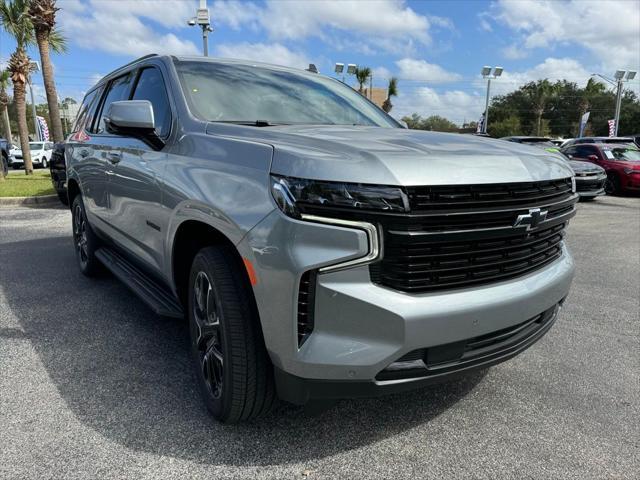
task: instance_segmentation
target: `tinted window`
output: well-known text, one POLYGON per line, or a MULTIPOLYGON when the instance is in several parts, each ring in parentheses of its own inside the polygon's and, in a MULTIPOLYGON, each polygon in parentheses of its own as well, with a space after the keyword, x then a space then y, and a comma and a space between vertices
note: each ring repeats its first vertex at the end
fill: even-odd
POLYGON ((95 130, 96 133, 102 133, 105 131, 104 122, 104 117, 108 111, 111 103, 115 101, 128 100, 130 92, 133 74, 130 71, 129 73, 113 80, 108 87, 108 91, 101 110, 100 120, 98 126, 95 130))
POLYGON ((576 151, 575 156, 582 158, 587 158, 588 156, 589 155, 594 153, 593 148, 589 146, 583 145, 579 145, 581 146, 576 147, 576 151))
POLYGON ((146 68, 141 72, 132 100, 146 100, 150 101, 153 107, 155 124, 157 134, 162 137, 168 135, 171 127, 171 112, 166 90, 162 76, 159 70, 155 68, 146 68))
POLYGON ((88 93, 85 97, 78 113, 76 119, 73 129, 74 133, 84 129, 89 129, 91 125, 93 118, 91 112, 95 110, 94 107, 98 97, 100 96, 96 94, 101 90, 97 89, 93 91, 88 93))

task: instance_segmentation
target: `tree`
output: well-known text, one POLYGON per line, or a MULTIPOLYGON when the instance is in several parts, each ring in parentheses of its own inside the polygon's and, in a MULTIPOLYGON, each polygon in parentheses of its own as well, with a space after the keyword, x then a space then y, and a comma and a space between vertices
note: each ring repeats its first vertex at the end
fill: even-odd
POLYGON ((396 96, 398 92, 397 89, 397 78, 393 77, 389 79, 387 91, 387 97, 383 103, 382 108, 386 113, 389 113, 393 107, 393 105, 391 102, 391 97, 396 96))
POLYGON ((16 40, 16 48, 10 57, 7 70, 11 73, 11 78, 14 88, 13 96, 17 111, 18 130, 25 168, 25 172, 28 176, 33 174, 33 167, 29 147, 29 142, 26 112, 26 86, 30 73, 30 59, 25 49, 33 40, 33 27, 27 14, 29 5, 28 0, 4 0, 0 5, 0 22, 4 28, 16 40))
POLYGON ((12 144, 11 127, 8 112, 9 97, 6 90, 9 87, 11 74, 8 70, 0 71, 0 114, 3 125, 4 136, 8 143, 12 144))
POLYGON ((370 67, 357 67, 355 73, 356 79, 359 84, 359 93, 363 94, 364 90, 364 86, 372 74, 370 67))
POLYGON ((414 129, 445 132, 458 132, 458 126, 452 122, 445 118, 437 115, 434 115, 423 119, 419 114, 415 113, 410 117, 403 117, 402 120, 407 123, 407 125, 410 129, 414 129))
POLYGON ((546 79, 535 82, 530 82, 521 88, 524 92, 531 100, 536 118, 535 129, 535 135, 540 136, 542 135, 542 117, 544 114, 547 103, 554 94, 557 89, 546 79))
POLYGON ((511 116, 506 119, 491 123, 488 128, 488 132, 492 137, 501 138, 506 136, 510 136, 517 135, 521 133, 521 126, 519 118, 516 116, 511 116))
POLYGON ((55 30, 56 18, 56 13, 59 9, 56 5, 56 0, 31 0, 28 13, 35 33, 35 39, 39 50, 44 84, 50 116, 50 125, 54 142, 63 142, 63 134, 62 123, 59 109, 58 98, 50 55, 50 49, 57 53, 63 53, 66 49, 65 39, 55 30))

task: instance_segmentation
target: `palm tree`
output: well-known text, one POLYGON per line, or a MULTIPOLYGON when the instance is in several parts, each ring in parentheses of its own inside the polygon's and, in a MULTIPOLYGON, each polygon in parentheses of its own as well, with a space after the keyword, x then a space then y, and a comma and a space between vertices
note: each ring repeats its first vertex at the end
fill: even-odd
POLYGON ((542 134, 542 117, 545 111, 548 102, 553 95, 555 95, 556 90, 553 84, 552 84, 546 79, 535 82, 537 83, 532 82, 524 87, 527 91, 527 93, 533 105, 533 112, 535 113, 536 121, 536 135, 541 136, 542 134))
POLYGON ((359 85, 359 93, 363 94, 364 89, 363 87, 371 76, 372 73, 370 67, 357 67, 355 73, 356 78, 359 85))
POLYGON ((63 134, 62 123, 59 109, 58 98, 50 55, 50 49, 57 53, 63 53, 66 49, 66 41, 55 29, 56 19, 56 13, 59 9, 56 5, 56 0, 31 0, 28 12, 35 33, 35 37, 39 50, 42 67, 42 71, 48 106, 52 135, 55 142, 63 142, 63 134))
POLYGON ((27 14, 29 5, 28 0, 4 0, 0 5, 0 21, 6 32, 13 36, 16 42, 16 50, 11 54, 7 69, 10 73, 14 88, 14 93, 13 97, 17 112, 18 130, 25 168, 25 172, 28 176, 33 174, 33 167, 29 147, 28 129, 26 111, 26 86, 31 70, 29 57, 26 51, 26 47, 33 42, 33 27, 27 14))
POLYGON ((9 88, 11 75, 9 71, 5 70, 0 72, 0 113, 1 121, 4 126, 4 136, 8 143, 12 145, 11 127, 8 112, 9 97, 6 90, 9 88))
POLYGON ((391 97, 397 96, 397 78, 392 76, 389 80, 387 91, 387 99, 383 102, 382 109, 387 113, 389 113, 393 107, 393 105, 391 102, 391 97))

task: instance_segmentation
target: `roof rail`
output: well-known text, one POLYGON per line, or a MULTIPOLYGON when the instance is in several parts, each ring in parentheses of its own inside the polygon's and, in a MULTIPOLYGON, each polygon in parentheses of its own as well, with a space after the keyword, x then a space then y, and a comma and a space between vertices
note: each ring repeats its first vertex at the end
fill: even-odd
POLYGON ((138 58, 126 64, 121 66, 107 74, 103 76, 103 79, 111 76, 116 73, 133 65, 139 62, 149 58, 157 57, 160 55, 153 53, 152 54, 148 54, 138 58))

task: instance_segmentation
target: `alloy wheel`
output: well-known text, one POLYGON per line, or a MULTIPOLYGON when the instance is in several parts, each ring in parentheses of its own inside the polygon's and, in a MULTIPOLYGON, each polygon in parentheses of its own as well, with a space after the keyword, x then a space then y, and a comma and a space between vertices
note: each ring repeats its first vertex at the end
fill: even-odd
POLYGON ((73 216, 74 224, 74 240, 79 258, 80 262, 84 265, 88 260, 87 222, 83 210, 80 205, 76 205, 73 216))
POLYGON ((222 333, 220 327, 220 318, 219 303, 216 297, 216 293, 206 273, 201 271, 196 276, 193 292, 193 315, 194 321, 193 326, 195 330, 192 338, 199 355, 201 372, 208 389, 213 398, 218 399, 222 396, 224 361, 222 347, 222 333))

